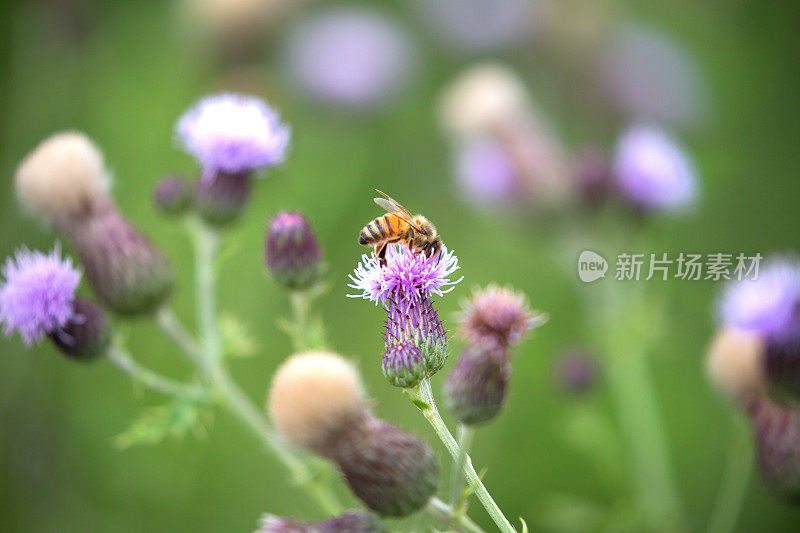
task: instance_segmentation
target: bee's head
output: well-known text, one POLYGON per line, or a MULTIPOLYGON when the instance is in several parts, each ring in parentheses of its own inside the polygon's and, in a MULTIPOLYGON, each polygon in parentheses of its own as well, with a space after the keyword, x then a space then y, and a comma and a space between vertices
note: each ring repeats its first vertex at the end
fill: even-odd
POLYGON ((422 231, 422 235, 427 241, 436 237, 437 233, 435 226, 425 217, 421 215, 416 215, 413 221, 422 231))

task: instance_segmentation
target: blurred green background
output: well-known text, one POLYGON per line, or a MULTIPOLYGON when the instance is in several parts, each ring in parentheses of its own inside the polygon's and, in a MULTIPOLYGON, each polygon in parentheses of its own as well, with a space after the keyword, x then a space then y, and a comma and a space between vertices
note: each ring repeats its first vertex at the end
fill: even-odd
MULTIPOLYGON (((115 175, 114 192, 124 212, 170 255, 179 278, 173 306, 186 323, 192 323, 191 256, 185 232, 156 214, 148 198, 156 179, 169 171, 196 172, 193 161, 174 147, 173 122, 197 97, 223 89, 250 90, 269 99, 295 131, 289 161, 258 184, 249 211, 228 237, 233 256, 221 269, 220 307, 248 324, 260 343, 259 356, 234 363, 233 373, 260 404, 272 371, 291 351, 275 320, 289 312, 286 295, 267 278, 261 263, 266 220, 280 209, 299 209, 311 216, 325 250, 331 289, 319 306, 335 348, 358 361, 378 414, 426 438, 444 460, 446 454, 417 412, 379 373, 381 313, 364 302, 345 299, 347 277, 362 252, 354 236, 375 213, 371 189, 378 186, 434 220, 448 245, 457 251, 465 281, 438 304, 449 320, 473 285, 508 282, 528 294, 534 306, 549 313, 552 319, 517 351, 508 409, 495 423, 478 432, 473 455, 488 487, 509 517, 524 516, 532 530, 565 529, 566 522, 556 520, 552 503, 562 496, 625 513, 632 489, 626 471, 616 480, 600 473, 565 437, 577 413, 587 410, 606 416, 617 429, 614 406, 603 387, 581 399, 569 398, 554 385, 553 364, 561 348, 589 340, 573 275, 551 260, 549 229, 496 212, 467 209, 453 189, 448 145, 434 122, 435 101, 442 86, 476 57, 442 52, 404 2, 383 2, 386 11, 408 26, 424 57, 419 80, 390 109, 372 116, 353 116, 312 106, 287 87, 274 63, 280 28, 265 42, 263 62, 245 71, 222 68, 180 28, 174 5, 164 1, 92 3, 90 32, 76 44, 54 30, 51 6, 44 1, 5 2, 0 9, 0 256, 23 244, 43 250, 51 247, 55 235, 17 205, 12 184, 15 165, 43 137, 68 127, 86 131, 102 148, 115 175)), ((236 421, 219 412, 205 437, 118 450, 112 442, 146 406, 157 405, 164 399, 132 388, 128 380, 109 364, 80 365, 59 357, 48 343, 26 351, 17 338, 0 342, 0 531, 252 531, 261 512, 320 519, 315 507, 288 484, 283 471, 236 421)), ((618 16, 635 19, 669 34, 696 56, 708 86, 709 118, 683 138, 695 159, 703 185, 702 206, 692 218, 657 221, 646 229, 647 251, 764 252, 796 248, 800 225, 798 168, 800 135, 798 13, 793 3, 730 1, 618 2, 618 16)), ((711 306, 718 287, 709 282, 672 282, 663 287, 671 322, 651 355, 658 397, 690 529, 706 529, 737 415, 704 378, 702 356, 713 329, 711 306)), ((515 65, 570 147, 594 140, 611 147, 620 124, 596 122, 571 88, 576 81, 545 47, 530 46, 494 56, 515 65)), ((737 531, 797 531, 800 511, 772 498, 753 474, 749 481, 737 531)), ((144 318, 129 324, 131 351, 141 362, 178 378, 188 373, 169 341, 144 318)), ((478 504, 473 504, 473 518, 488 529, 491 525, 478 504)), ((402 527, 425 530, 425 523, 411 519, 402 527)), ((624 439, 617 430, 620 454, 625 457, 624 439)), ((437 391, 446 371, 433 379, 437 391)), ((569 521, 581 523, 575 507, 569 521)))

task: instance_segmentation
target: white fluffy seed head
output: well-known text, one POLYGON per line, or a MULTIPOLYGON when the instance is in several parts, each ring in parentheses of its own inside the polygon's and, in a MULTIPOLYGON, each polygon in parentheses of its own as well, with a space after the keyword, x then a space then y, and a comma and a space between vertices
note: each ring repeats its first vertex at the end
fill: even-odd
POLYGON ((333 433, 364 411, 365 405, 360 378, 354 365, 339 355, 327 352, 307 352, 292 356, 281 365, 274 375, 269 394, 267 409, 275 426, 292 445, 307 448, 313 448, 323 443, 333 433))
POLYGON ((87 136, 78 132, 60 132, 44 140, 21 161, 16 170, 15 186, 18 197, 27 208, 52 222, 77 215, 89 206, 108 196, 110 185, 109 175, 105 168, 103 155, 87 136))
POLYGON ((766 385, 766 380, 763 367, 764 363, 765 343, 759 335, 749 332, 733 329, 726 329, 719 332, 714 339, 708 351, 706 362, 706 370, 713 383, 727 396, 735 401, 746 401, 763 393, 766 385))
POLYGON ((439 106, 439 119, 442 126, 447 132, 455 136, 469 138, 486 134, 514 123, 529 113, 530 101, 524 83, 514 71, 504 65, 492 63, 486 63, 470 68, 458 78, 445 90, 439 106))

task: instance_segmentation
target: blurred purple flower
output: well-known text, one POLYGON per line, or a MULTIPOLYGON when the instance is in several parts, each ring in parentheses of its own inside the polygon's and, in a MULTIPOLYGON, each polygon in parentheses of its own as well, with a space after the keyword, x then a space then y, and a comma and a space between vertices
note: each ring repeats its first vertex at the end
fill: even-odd
POLYGON ((359 109, 378 107, 400 91, 415 74, 417 58, 411 40, 402 27, 380 13, 362 9, 338 9, 316 17, 296 29, 287 43, 286 60, 290 75, 301 90, 311 97, 330 104, 359 109))
POLYGON ((457 177, 460 187, 469 198, 478 203, 503 203, 517 199, 520 189, 514 166, 505 149, 500 143, 487 139, 477 139, 462 144, 458 149, 456 168, 457 177))
POLYGON ((524 0, 417 0, 415 4, 423 19, 434 33, 434 37, 452 48, 468 52, 476 52, 510 47, 521 42, 535 30, 537 17, 541 8, 538 1, 524 0))
POLYGON ((757 279, 747 279, 729 282, 726 287, 718 303, 717 315, 722 326, 756 333, 766 336, 784 337, 796 331, 800 317, 800 262, 797 258, 775 257, 767 260, 760 268, 757 279))
POLYGON ((291 136, 291 129, 279 120, 278 114, 264 101, 252 96, 224 93, 202 99, 182 116, 176 126, 176 133, 185 151, 193 155, 204 168, 204 176, 213 176, 216 171, 232 173, 244 172, 267 166, 274 166, 284 161, 291 136))
POLYGON ((55 332, 65 326, 74 314, 73 305, 75 293, 80 281, 81 273, 73 264, 70 258, 62 259, 60 247, 56 246, 48 255, 25 248, 18 249, 13 258, 8 258, 2 269, 2 274, 5 280, 0 287, 0 320, 3 324, 3 333, 8 336, 17 331, 27 346, 41 339, 44 335, 55 332))
POLYGON ((475 290, 471 298, 463 302, 459 319, 460 331, 471 343, 487 348, 506 349, 521 342, 529 331, 544 324, 549 319, 546 314, 530 309, 525 295, 508 287, 502 287, 490 283, 487 287, 475 290))
POLYGON ((600 81, 617 108, 630 117, 638 117, 676 125, 690 125, 703 116, 706 102, 705 88, 697 63, 691 55, 668 36, 647 28, 634 26, 626 28, 616 34, 600 62, 600 81))
POLYGON ((636 125, 626 131, 619 139, 616 150, 613 172, 617 188, 622 196, 638 208, 657 211, 674 212, 685 210, 694 202, 698 194, 695 171, 687 154, 667 132, 655 127, 636 125))

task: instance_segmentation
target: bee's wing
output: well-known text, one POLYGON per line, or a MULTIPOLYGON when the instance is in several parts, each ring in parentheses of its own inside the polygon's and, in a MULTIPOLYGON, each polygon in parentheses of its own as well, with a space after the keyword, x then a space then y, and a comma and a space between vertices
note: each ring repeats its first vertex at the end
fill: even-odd
POLYGON ((376 189, 376 191, 383 195, 385 198, 374 198, 375 203, 387 212, 395 215, 402 219, 410 225, 416 230, 421 232, 422 231, 417 224, 413 223, 413 215, 399 203, 381 191, 376 189))

